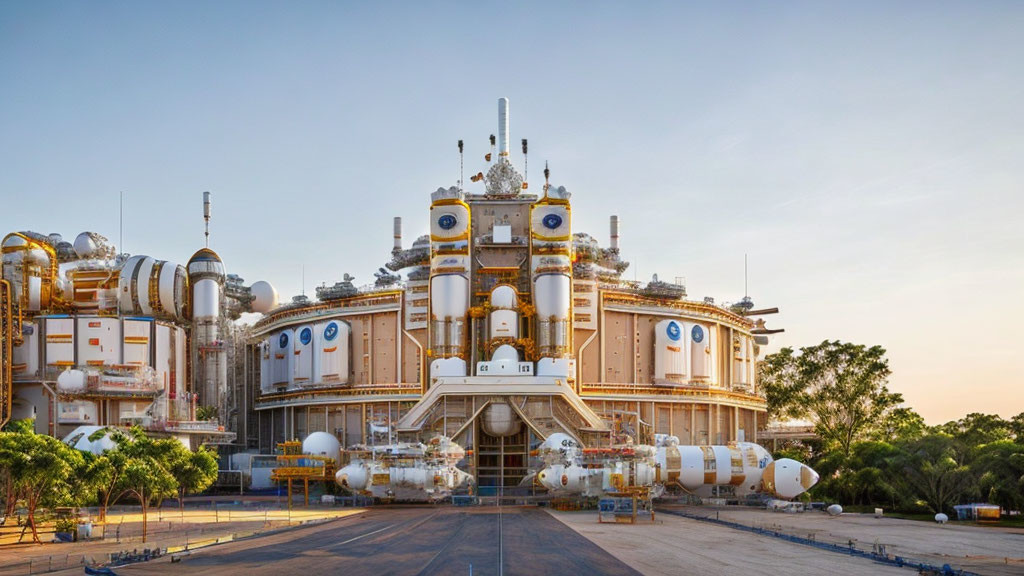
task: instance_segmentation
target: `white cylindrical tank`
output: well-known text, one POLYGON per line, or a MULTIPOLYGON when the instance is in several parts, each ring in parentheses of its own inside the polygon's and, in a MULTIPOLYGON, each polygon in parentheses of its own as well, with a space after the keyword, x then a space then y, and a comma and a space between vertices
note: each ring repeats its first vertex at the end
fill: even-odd
POLYGON ((221 288, 219 283, 212 279, 208 278, 203 278, 195 283, 193 287, 192 313, 193 319, 208 318, 215 318, 219 317, 220 309, 220 294, 221 288))
POLYGON ((690 367, 692 377, 696 379, 708 379, 712 377, 714 364, 712 342, 712 332, 708 326, 701 324, 691 324, 689 328, 688 340, 690 344, 690 367))
POLYGON ((329 457, 333 459, 335 463, 340 462, 340 443, 334 435, 323 431, 318 431, 308 435, 302 444, 302 453, 308 455, 329 457))
POLYGON ((514 339, 518 337, 518 329, 519 321, 518 313, 513 310, 495 310, 491 312, 489 320, 489 333, 491 339, 500 338, 510 338, 514 339))
POLYGON ((267 281, 257 281, 249 288, 253 297, 252 306, 253 311, 259 313, 266 313, 277 307, 279 300, 279 295, 275 287, 267 281))
POLYGON ((294 333, 295 339, 293 351, 294 360, 293 365, 294 376, 292 381, 297 385, 308 385, 313 383, 314 346, 313 345, 313 330, 312 326, 307 325, 296 328, 294 333))
POLYGON ((118 279, 118 298, 121 313, 128 314, 133 314, 137 313, 135 298, 137 295, 137 288, 134 280, 136 277, 139 266, 147 257, 143 255, 135 255, 127 259, 123 264, 119 272, 118 279))
POLYGON ((682 323, 669 319, 658 322, 655 326, 655 363, 654 376, 656 380, 669 380, 677 382, 681 382, 686 376, 684 336, 682 323))
POLYGON ((336 481, 339 486, 356 490, 365 490, 369 484, 370 478, 370 473, 367 468, 367 464, 361 461, 355 461, 340 469, 336 474, 336 481))
POLYGON ((534 299, 538 316, 542 319, 553 318, 557 320, 563 320, 568 318, 571 304, 571 281, 568 276, 560 274, 547 274, 536 278, 536 288, 534 299))
POLYGON ((286 329, 270 337, 272 350, 271 359, 271 378, 270 385, 275 387, 285 385, 291 385, 293 372, 293 360, 294 356, 293 349, 294 334, 292 330, 286 329))
POLYGON ((349 339, 351 330, 348 324, 338 319, 314 325, 314 335, 316 339, 318 359, 314 366, 315 373, 314 377, 319 382, 325 384, 335 383, 340 384, 348 383, 349 369, 349 339))
POLYGON ((438 319, 455 318, 464 318, 468 309, 468 296, 469 282, 467 278, 461 275, 453 274, 434 276, 430 282, 431 314, 438 319))
POLYGON ((183 266, 170 262, 164 261, 160 263, 158 282, 158 291, 160 307, 165 315, 177 319, 183 319, 183 312, 187 296, 186 292, 187 278, 186 270, 183 266))

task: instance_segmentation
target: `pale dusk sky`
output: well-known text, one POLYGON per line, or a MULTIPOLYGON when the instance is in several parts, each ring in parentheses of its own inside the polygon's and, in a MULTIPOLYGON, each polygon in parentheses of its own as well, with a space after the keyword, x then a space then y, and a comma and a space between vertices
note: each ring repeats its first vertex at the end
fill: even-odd
POLYGON ((270 280, 286 299, 315 285, 338 281, 346 271, 365 284, 390 255, 392 216, 404 217, 406 244, 426 231, 430 191, 459 179, 456 140, 466 140, 466 175, 485 169, 488 135, 497 131, 497 97, 510 97, 512 142, 529 137, 531 191, 538 190, 545 160, 551 164, 552 181, 573 191, 574 227, 607 242, 609 214, 619 214, 628 277, 685 277, 690 297, 732 301, 743 296, 743 257, 749 253, 749 292, 759 306, 779 306, 768 326, 786 328, 768 350, 836 339, 886 347, 894 370, 889 384, 933 424, 978 411, 1010 416, 1024 411, 1020 355, 1024 340, 1024 4, 991 2, 819 3, 499 3, 7 2, 0 5, 0 233, 26 229, 72 238, 85 229, 118 239, 118 193, 125 191, 125 250, 183 263, 202 243, 201 192, 214 192, 212 246, 246 282, 270 280))

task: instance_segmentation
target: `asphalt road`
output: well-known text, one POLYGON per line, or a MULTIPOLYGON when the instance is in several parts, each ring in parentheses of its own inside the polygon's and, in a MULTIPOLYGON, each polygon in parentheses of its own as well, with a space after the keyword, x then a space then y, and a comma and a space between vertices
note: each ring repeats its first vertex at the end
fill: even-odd
POLYGON ((170 563, 167 559, 117 569, 118 574, 176 574, 310 576, 319 574, 444 575, 471 574, 475 576, 502 575, 590 574, 633 575, 640 574, 544 511, 534 508, 482 508, 426 507, 377 507, 362 514, 311 527, 303 528, 199 550, 179 563, 170 563))

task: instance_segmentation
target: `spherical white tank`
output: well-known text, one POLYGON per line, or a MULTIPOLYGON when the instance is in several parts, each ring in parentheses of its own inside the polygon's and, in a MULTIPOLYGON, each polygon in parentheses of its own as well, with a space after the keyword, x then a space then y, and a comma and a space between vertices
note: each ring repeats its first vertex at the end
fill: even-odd
POLYGON ((333 459, 336 463, 340 461, 340 443, 334 435, 326 432, 319 431, 312 433, 306 437, 302 444, 302 453, 307 455, 320 456, 324 456, 333 459))
POLYGON ((279 299, 279 295, 276 289, 273 285, 266 281, 257 281, 249 288, 253 297, 252 306, 253 311, 259 313, 266 313, 278 306, 279 299))
POLYGON ((88 232, 82 232, 74 239, 73 247, 77 255, 81 258, 85 259, 92 258, 95 254, 99 247, 98 244, 92 234, 88 232))

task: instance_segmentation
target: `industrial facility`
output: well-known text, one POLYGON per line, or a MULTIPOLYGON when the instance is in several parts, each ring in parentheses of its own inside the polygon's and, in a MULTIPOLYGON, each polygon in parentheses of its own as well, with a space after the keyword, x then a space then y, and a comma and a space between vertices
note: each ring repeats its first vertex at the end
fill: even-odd
MULTIPOLYGON (((382 499, 413 491, 432 499, 460 490, 485 492, 527 486, 556 493, 594 495, 636 486, 741 495, 756 492, 792 499, 818 481, 812 469, 787 459, 776 462, 755 442, 766 423, 766 400, 755 379, 758 358, 771 333, 761 318, 777 309, 755 310, 749 297, 731 305, 689 298, 682 282, 624 280, 617 216, 610 215, 607 244, 572 227, 572 194, 544 169, 544 182, 531 185, 517 166, 529 153, 525 138, 519 160, 512 154, 509 101, 501 98, 498 127, 480 173, 430 194, 430 233, 406 244, 400 218, 394 218, 393 247, 373 286, 357 288, 350 278, 279 305, 275 288, 263 281, 246 287, 207 244, 183 266, 151 257, 119 253, 100 235, 84 231, 71 244, 55 234, 11 233, 3 239, 4 336, 10 347, 10 409, 14 418, 35 417, 37 430, 61 436, 81 425, 135 425, 202 443, 221 444, 225 452, 273 454, 279 444, 323 432, 339 443, 338 484, 382 499), (253 326, 238 324, 241 312, 263 313, 253 326)), ((204 217, 210 222, 210 193, 204 194, 204 217)))

